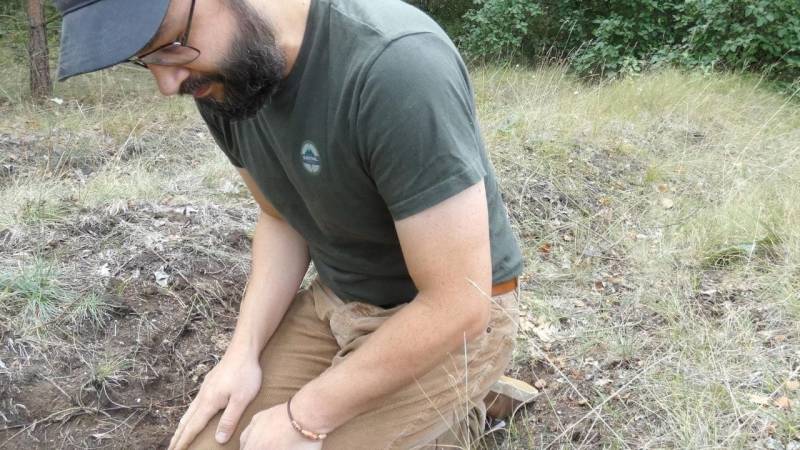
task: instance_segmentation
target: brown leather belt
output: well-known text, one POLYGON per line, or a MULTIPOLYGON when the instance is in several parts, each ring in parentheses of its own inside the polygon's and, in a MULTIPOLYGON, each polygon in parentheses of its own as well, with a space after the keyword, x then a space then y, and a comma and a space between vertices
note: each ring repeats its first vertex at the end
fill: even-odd
POLYGON ((502 282, 496 284, 492 286, 492 296, 496 296, 504 294, 515 290, 518 286, 518 278, 516 277, 509 280, 502 282))

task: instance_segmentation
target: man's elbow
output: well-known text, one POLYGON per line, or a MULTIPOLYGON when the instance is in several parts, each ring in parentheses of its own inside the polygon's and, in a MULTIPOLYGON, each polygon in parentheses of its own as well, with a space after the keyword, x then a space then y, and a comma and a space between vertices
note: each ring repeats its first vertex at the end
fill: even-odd
POLYGON ((482 298, 472 298, 468 301, 475 303, 466 308, 465 319, 465 324, 464 328, 467 341, 471 341, 480 337, 486 330, 489 325, 491 313, 491 299, 480 297, 482 298))
POLYGON ((478 338, 485 333, 490 321, 492 299, 481 289, 475 289, 471 284, 469 289, 456 289, 452 288, 440 290, 434 289, 420 289, 418 296, 421 305, 427 305, 430 312, 434 312, 440 323, 440 330, 447 341, 453 340, 454 345, 463 345, 465 340, 468 342, 478 338))

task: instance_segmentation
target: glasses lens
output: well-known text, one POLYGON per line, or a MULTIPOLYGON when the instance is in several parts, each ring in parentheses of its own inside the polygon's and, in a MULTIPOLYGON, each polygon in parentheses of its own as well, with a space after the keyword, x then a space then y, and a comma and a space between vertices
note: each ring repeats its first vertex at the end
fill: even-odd
POLYGON ((200 52, 194 48, 185 46, 179 43, 175 43, 171 45, 154 52, 141 58, 141 61, 146 64, 163 65, 180 65, 187 64, 195 60, 199 56, 200 52))

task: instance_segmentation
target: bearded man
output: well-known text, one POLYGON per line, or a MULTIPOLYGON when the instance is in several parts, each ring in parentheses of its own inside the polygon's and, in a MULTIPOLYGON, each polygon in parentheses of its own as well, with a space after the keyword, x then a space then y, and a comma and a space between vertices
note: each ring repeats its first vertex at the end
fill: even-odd
POLYGON ((252 245, 252 268, 231 342, 220 362, 208 373, 174 434, 169 448, 321 449, 403 449, 446 445, 466 446, 482 432, 485 413, 484 397, 510 361, 516 330, 517 281, 522 261, 478 127, 472 90, 464 63, 447 35, 425 14, 399 0, 55 0, 63 16, 60 79, 130 61, 150 71, 163 95, 191 94, 213 137, 238 171, 260 207, 252 245), (311 260, 318 274, 309 288, 299 290, 311 260))

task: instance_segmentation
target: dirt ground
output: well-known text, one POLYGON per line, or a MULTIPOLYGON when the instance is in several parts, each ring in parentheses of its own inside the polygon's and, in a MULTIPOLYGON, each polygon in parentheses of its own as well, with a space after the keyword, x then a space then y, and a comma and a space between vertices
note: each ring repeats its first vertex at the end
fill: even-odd
MULTIPOLYGON (((59 312, 19 333, 18 322, 0 323, 0 414, 4 424, 0 432, 0 447, 24 449, 81 448, 163 448, 202 379, 223 354, 233 327, 249 264, 250 234, 256 213, 251 207, 175 203, 166 195, 160 202, 127 201, 91 208, 79 207, 76 199, 53 203, 52 198, 26 204, 24 220, 40 221, 40 227, 12 226, 0 231, 0 261, 11 270, 45 261, 59 261, 57 270, 47 264, 47 273, 32 281, 38 293, 51 289, 65 302, 79 304, 83 298, 98 298, 88 313, 77 317, 71 304, 62 305, 59 312)), ((0 182, 6 186, 19 177, 31 177, 51 172, 62 178, 83 178, 116 160, 95 156, 91 159, 54 157, 34 136, 1 133, 2 162, 8 173, 0 182)), ((34 318, 44 316, 44 310, 30 312, 34 318)))
MULTIPOLYGON (((10 227, 0 231, 0 259, 10 264, 31 259, 61 261, 59 273, 47 274, 46 280, 77 296, 96 295, 102 299, 98 320, 73 320, 62 313, 37 324, 21 338, 13 329, 3 326, 0 353, 2 413, 6 425, 0 432, 1 447, 18 449, 85 448, 165 448, 181 414, 196 393, 203 378, 223 354, 235 322, 249 262, 250 234, 255 218, 255 209, 246 205, 215 203, 177 203, 168 195, 161 202, 126 201, 88 209, 69 202, 29 204, 21 220, 36 220, 39 226, 10 227)), ((563 432, 563 423, 574 423, 585 415, 595 390, 610 394, 616 388, 611 379, 625 379, 625 372, 641 367, 636 358, 586 362, 565 359, 563 349, 548 333, 549 323, 523 300, 522 333, 529 336, 510 373, 542 389, 542 398, 517 414, 516 429, 508 439, 509 424, 490 434, 487 445, 508 448, 529 448, 531 438, 540 443, 553 438, 582 445, 597 443, 600 434, 590 421, 563 432)), ((64 159, 25 137, 4 133, 0 142, 14 153, 6 153, 6 164, 14 168, 9 180, 50 170, 67 178, 84 176, 110 162, 106 159, 64 159)), ((535 182, 523 196, 504 192, 515 225, 531 219, 524 215, 534 209, 550 220, 570 223, 583 208, 597 209, 603 206, 592 198, 570 199, 549 182, 535 182)), ((620 281, 600 281, 592 288, 610 294, 626 288, 620 281)), ((523 277, 523 299, 530 298, 539 283, 531 274, 523 277)), ((605 271, 610 274, 624 271, 613 252, 607 255, 605 271)), ((535 256, 543 262, 551 260, 554 249, 539 248, 535 256)), ((138 153, 137 149, 125 149, 122 159, 138 153)), ((604 158, 594 158, 598 163, 611 164, 604 158)), ((567 227, 565 237, 575 232, 567 227)))
MULTIPOLYGON (((212 208, 197 211, 185 206, 134 204, 119 212, 87 211, 75 217, 76 221, 25 239, 45 240, 48 251, 79 262, 73 271, 102 268, 101 295, 107 304, 108 322, 101 328, 64 323, 35 345, 17 339, 5 328, 0 356, 5 374, 0 393, 6 426, 0 436, 5 448, 162 448, 180 416, 196 391, 200 380, 222 355, 234 325, 239 298, 247 277, 243 267, 248 258, 249 242, 245 230, 203 227, 194 224, 196 215, 204 215, 206 224, 229 220, 244 221, 235 212, 212 208), (163 242, 129 242, 126 228, 133 222, 139 227, 148 223, 163 242), (222 248, 243 260, 235 266, 214 256, 222 248)), ((1 253, 30 251, 13 233, 5 231, 1 253)))

